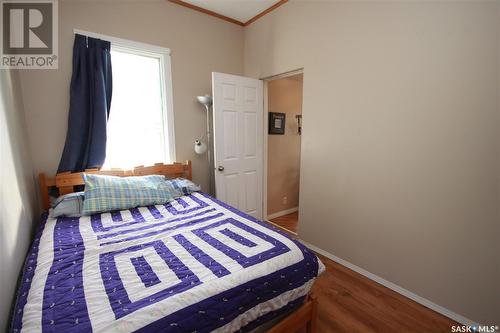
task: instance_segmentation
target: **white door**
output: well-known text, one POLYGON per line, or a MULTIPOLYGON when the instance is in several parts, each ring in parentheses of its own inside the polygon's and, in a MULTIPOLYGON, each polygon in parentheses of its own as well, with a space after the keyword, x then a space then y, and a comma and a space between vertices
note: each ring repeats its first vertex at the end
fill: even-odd
POLYGON ((263 168, 263 84, 261 80, 215 72, 212 73, 215 163, 215 179, 216 197, 221 200, 258 219, 262 219, 262 209, 263 183, 262 178, 263 168))

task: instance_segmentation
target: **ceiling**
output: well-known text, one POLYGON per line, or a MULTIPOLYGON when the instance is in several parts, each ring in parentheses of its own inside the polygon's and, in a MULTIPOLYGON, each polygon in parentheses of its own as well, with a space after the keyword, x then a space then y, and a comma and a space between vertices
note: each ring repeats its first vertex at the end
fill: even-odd
POLYGON ((241 25, 247 25, 264 14, 277 7, 287 1, 279 0, 177 0, 171 1, 189 8, 203 12, 210 15, 216 16, 222 19, 228 18, 228 21, 241 25), (213 15, 213 13, 217 14, 219 15, 213 15))

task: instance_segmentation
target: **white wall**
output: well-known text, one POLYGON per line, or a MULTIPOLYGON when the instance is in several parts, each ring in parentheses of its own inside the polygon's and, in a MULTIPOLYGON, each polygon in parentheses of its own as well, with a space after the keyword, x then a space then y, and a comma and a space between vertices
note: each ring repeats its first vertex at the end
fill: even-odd
POLYGON ((245 75, 263 77, 304 67, 304 93, 299 235, 308 242, 470 319, 485 323, 500 323, 499 220, 499 161, 498 56, 498 2, 490 1, 367 1, 291 1, 245 28, 245 75))
POLYGON ((14 299, 17 281, 31 240, 32 228, 37 209, 33 172, 28 144, 24 113, 19 92, 19 84, 16 73, 0 69, 0 205, 0 331, 6 331, 9 315, 14 299))
POLYGON ((162 0, 134 1, 92 0, 88 1, 72 0, 60 0, 59 5, 59 70, 22 71, 21 81, 28 128, 33 152, 33 161, 36 172, 55 173, 63 150, 67 128, 73 40, 73 28, 170 48, 171 52, 176 149, 178 161, 192 159, 194 180, 202 185, 204 190, 208 189, 208 168, 207 155, 195 155, 193 149, 195 139, 202 136, 206 128, 206 111, 196 100, 196 96, 211 92, 211 72, 216 71, 234 74, 241 74, 243 70, 243 28, 209 16, 162 0))

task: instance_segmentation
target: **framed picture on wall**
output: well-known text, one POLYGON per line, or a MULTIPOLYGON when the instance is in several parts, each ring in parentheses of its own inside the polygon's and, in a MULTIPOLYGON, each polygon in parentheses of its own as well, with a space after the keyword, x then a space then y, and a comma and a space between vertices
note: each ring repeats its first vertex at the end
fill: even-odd
POLYGON ((285 134, 285 122, 286 114, 284 113, 273 112, 269 112, 269 127, 268 134, 274 134, 281 135, 285 134))

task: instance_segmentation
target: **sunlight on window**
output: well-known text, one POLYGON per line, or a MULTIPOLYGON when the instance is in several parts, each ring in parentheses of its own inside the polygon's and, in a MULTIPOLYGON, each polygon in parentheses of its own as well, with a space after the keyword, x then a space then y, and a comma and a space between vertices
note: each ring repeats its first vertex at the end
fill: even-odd
POLYGON ((167 163, 169 155, 165 143, 165 137, 163 120, 162 85, 160 72, 161 68, 159 59, 127 52, 120 50, 111 50, 113 80, 113 90, 111 108, 108 123, 106 158, 103 168, 120 168, 129 169, 141 165, 152 165, 159 162, 167 163))

